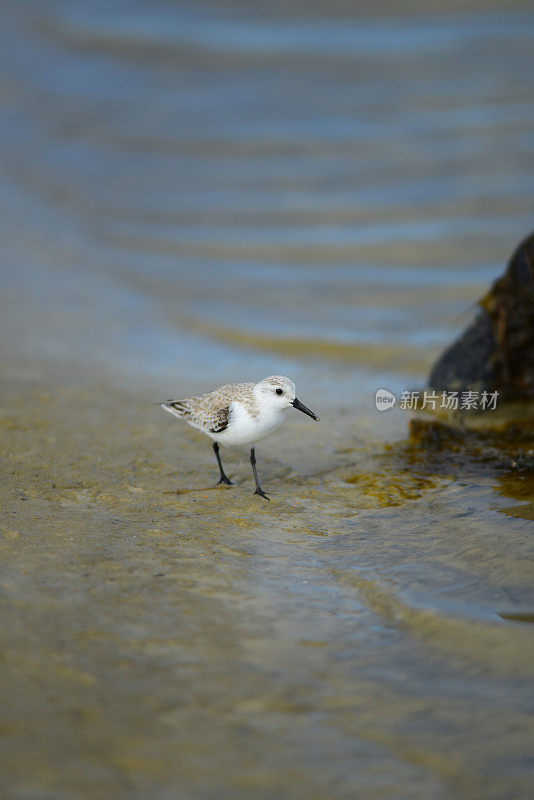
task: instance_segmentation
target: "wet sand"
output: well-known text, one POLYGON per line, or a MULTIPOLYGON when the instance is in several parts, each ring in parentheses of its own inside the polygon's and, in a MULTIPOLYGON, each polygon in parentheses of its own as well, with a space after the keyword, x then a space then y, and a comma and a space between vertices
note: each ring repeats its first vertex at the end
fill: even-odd
MULTIPOLYGON (((407 462, 402 442, 388 447, 362 439, 345 448, 329 445, 327 433, 293 418, 286 434, 262 449, 261 478, 273 493, 270 504, 255 497, 246 457, 227 456, 225 463, 237 486, 213 488, 217 469, 208 443, 187 427, 180 430, 140 393, 123 392, 103 373, 98 382, 47 364, 32 367, 7 365, 1 411, 3 479, 2 486, 3 778, 5 797, 71 797, 352 797, 513 798, 528 797, 529 708, 534 636, 530 625, 497 616, 530 610, 529 523, 490 509, 513 507, 509 487, 527 486, 525 476, 508 476, 503 496, 496 495, 494 467, 466 463, 455 475, 407 462), (303 438, 309 451, 327 448, 331 468, 294 457, 303 438)), ((337 426, 327 412, 321 425, 337 426)))

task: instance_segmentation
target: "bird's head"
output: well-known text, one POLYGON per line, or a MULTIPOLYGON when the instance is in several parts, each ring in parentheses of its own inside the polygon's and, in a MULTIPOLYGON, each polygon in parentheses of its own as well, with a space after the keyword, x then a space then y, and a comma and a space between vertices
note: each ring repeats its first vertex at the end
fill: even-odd
POLYGON ((259 401, 281 410, 285 410, 291 406, 301 411, 309 416, 319 422, 319 418, 310 409, 305 406, 297 399, 295 385, 289 378, 277 375, 268 377, 256 384, 254 388, 254 392, 259 401))

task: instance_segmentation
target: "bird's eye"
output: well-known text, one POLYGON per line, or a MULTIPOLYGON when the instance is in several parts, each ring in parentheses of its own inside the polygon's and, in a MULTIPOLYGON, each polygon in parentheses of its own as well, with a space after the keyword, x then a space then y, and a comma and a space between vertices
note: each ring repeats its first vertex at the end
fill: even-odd
POLYGON ((276 390, 276 394, 278 395, 282 395, 283 394, 283 390, 281 388, 277 388, 276 390))

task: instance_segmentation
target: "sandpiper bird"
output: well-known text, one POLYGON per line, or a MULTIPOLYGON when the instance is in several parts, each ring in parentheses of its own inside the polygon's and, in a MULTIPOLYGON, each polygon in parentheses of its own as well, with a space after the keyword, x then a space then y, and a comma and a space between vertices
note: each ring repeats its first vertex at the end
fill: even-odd
POLYGON ((318 422, 319 418, 296 398, 294 383, 286 377, 277 375, 268 377, 255 384, 247 383, 224 385, 206 394, 181 401, 170 400, 161 404, 164 409, 175 416, 181 418, 213 439, 213 446, 221 475, 218 483, 232 484, 224 471, 219 451, 219 444, 228 446, 251 445, 250 462, 252 466, 256 487, 254 493, 269 499, 260 486, 256 467, 255 444, 268 436, 280 427, 284 420, 286 410, 291 406, 299 410, 318 422))

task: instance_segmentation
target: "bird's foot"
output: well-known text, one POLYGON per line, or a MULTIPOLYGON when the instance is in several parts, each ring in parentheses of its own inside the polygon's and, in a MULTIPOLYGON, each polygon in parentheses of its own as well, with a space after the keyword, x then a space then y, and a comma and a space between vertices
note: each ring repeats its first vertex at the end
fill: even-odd
POLYGON ((218 485, 222 483, 226 485, 234 485, 232 481, 225 476, 221 476, 219 480, 216 485, 218 485))
POLYGON ((270 499, 266 493, 259 487, 257 487, 254 492, 254 494, 259 495, 266 499, 270 501, 270 499))

